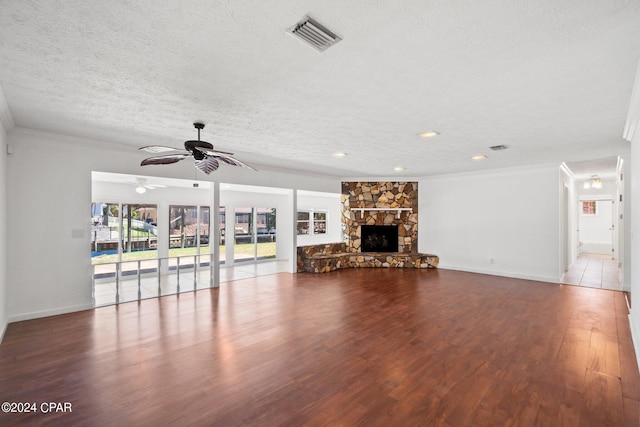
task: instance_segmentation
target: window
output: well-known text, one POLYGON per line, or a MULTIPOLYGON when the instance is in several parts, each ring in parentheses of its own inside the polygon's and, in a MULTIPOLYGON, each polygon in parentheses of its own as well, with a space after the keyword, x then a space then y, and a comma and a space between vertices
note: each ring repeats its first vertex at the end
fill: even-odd
POLYGON ((276 208, 246 207, 237 207, 235 213, 235 232, 234 261, 240 261, 259 260, 276 257, 276 242, 277 238, 276 229, 276 208))
POLYGON ((225 240, 226 226, 226 210, 225 206, 220 206, 219 211, 219 257, 220 263, 223 264, 225 263, 226 255, 226 249, 225 245, 226 239, 225 240))
POLYGON ((122 244, 122 260, 130 260, 144 258, 155 258, 157 254, 157 205, 122 204, 122 228, 123 232, 121 236, 122 244))
POLYGON ((306 235, 310 233, 310 212, 302 211, 297 211, 297 235, 306 235))
POLYGON ((93 264, 113 262, 118 260, 118 241, 120 234, 120 221, 119 204, 105 203, 97 203, 93 202, 91 208, 91 255, 93 264))
POLYGON ((209 253, 208 246, 209 248, 210 230, 210 207, 206 206, 200 206, 199 234, 199 241, 201 250, 200 254, 209 253))
POLYGON ((198 254, 209 254, 210 226, 210 206, 189 206, 171 205, 169 208, 169 240, 170 256, 198 254))
POLYGON ((307 235, 326 234, 327 232, 326 225, 327 227, 327 212, 323 211, 297 211, 297 235, 307 235))
POLYGON ((197 210, 196 206, 172 206, 169 207, 169 240, 170 256, 195 254, 195 250, 191 251, 186 251, 180 250, 176 251, 171 249, 176 249, 195 248, 197 245, 197 210))
POLYGON ((597 205, 596 201, 590 200, 586 200, 581 202, 582 204, 582 215, 597 215, 597 205))
POLYGON ((91 255, 93 264, 106 263, 121 261, 156 258, 157 254, 157 205, 122 204, 108 203, 94 203, 91 208, 91 255), (122 251, 121 257, 119 253, 119 243, 122 251), (122 216, 120 216, 120 205, 122 210, 122 216))
POLYGON ((313 226, 314 234, 326 234, 326 212, 314 212, 314 219, 313 221, 314 227, 313 226))

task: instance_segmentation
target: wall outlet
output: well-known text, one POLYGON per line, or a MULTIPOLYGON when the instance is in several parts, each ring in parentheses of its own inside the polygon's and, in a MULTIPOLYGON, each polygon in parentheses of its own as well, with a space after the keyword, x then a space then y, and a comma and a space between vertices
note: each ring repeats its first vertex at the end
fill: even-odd
POLYGON ((494 258, 489 258, 489 262, 490 264, 494 264, 495 260, 494 262, 494 258))

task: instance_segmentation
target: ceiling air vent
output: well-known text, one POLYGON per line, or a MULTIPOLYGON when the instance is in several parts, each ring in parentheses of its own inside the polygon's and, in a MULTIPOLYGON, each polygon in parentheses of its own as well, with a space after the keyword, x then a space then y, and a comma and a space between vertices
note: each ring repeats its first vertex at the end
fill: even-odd
POLYGON ((302 20, 287 30, 288 33, 304 42, 315 49, 321 52, 341 40, 341 38, 313 19, 306 15, 302 20))
POLYGON ((497 145, 489 147, 491 150, 498 151, 507 149, 507 146, 505 145, 497 145))

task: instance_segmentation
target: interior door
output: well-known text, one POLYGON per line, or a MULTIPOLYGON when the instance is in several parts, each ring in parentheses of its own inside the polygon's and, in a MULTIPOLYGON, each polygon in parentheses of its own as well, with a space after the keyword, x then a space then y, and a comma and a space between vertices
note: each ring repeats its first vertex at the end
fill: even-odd
POLYGON ((613 235, 614 229, 613 222, 613 204, 611 199, 595 200, 579 200, 579 237, 580 253, 592 253, 613 255, 613 235))

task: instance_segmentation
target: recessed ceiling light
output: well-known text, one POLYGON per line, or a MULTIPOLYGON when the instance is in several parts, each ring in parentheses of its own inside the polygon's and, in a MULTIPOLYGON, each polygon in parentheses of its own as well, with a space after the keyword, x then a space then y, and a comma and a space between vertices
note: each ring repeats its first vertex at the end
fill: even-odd
POLYGON ((347 154, 343 152, 336 152, 331 155, 336 158, 341 158, 346 156, 347 154))
POLYGON ((428 131, 417 134, 422 138, 426 138, 433 137, 439 135, 439 132, 435 131, 431 130, 433 131, 428 131))
POLYGON ((472 160, 476 161, 479 160, 483 160, 487 158, 487 156, 483 155, 477 155, 472 157, 472 160))
POLYGON ((396 166, 394 169, 395 171, 400 172, 404 171, 407 169, 404 167, 400 166, 396 166))

